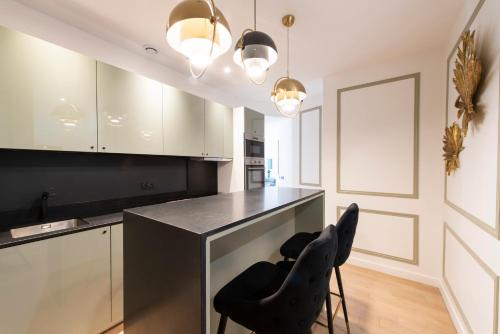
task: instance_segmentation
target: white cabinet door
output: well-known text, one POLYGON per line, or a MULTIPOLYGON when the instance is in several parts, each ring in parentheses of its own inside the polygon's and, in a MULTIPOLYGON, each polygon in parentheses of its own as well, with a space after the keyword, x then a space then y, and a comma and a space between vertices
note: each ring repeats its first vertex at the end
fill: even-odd
POLYGON ((111 269, 112 305, 112 321, 113 325, 124 321, 124 305, 123 282, 123 224, 119 224, 111 226, 111 269))
POLYGON ((162 84, 153 80, 126 71, 98 61, 97 68, 98 134, 99 148, 100 152, 143 154, 163 154, 162 98, 162 84))
POLYGON ((7 248, 0 250, 0 333, 19 334, 46 334, 63 333, 80 334, 99 333, 109 327, 111 318, 110 253, 110 227, 96 229, 7 248))
POLYGON ((225 108, 224 116, 225 114, 224 123, 224 158, 231 159, 233 158, 233 109, 228 107, 225 108))
POLYGON ((256 135, 257 137, 264 138, 264 115, 260 113, 247 108, 245 108, 245 133, 250 134, 256 135))
POLYGON ((97 151, 96 95, 96 61, 90 58, 39 39, 0 27, 0 148, 70 151, 97 151))
POLYGON ((168 155, 202 157, 204 152, 204 101, 202 98, 189 94, 170 86, 163 85, 163 120, 164 142, 164 154, 168 155))
POLYGON ((224 153, 224 130, 225 106, 217 103, 205 100, 205 152, 206 156, 211 157, 223 157, 224 153))

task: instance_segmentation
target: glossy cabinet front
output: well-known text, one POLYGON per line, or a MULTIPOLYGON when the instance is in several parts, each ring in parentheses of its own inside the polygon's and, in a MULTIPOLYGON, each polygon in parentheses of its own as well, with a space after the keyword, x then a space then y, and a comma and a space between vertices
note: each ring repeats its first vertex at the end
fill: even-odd
POLYGON ((123 272, 123 224, 119 224, 111 226, 111 288, 112 294, 111 298, 112 312, 111 316, 112 326, 123 322, 124 316, 123 272))
POLYGON ((264 128, 265 120, 265 116, 259 112, 246 108, 245 109, 245 133, 254 135, 260 138, 264 138, 265 133, 265 126, 264 128))
POLYGON ((97 150, 96 91, 96 60, 36 38, 0 27, 0 148, 26 149, 93 152, 97 150))
POLYGON ((11 247, 0 250, 0 333, 25 334, 35 333, 40 334, 69 333, 78 334, 99 333, 109 328, 111 316, 110 245, 110 226, 11 247))
POLYGON ((220 104, 205 100, 205 150, 206 156, 210 157, 214 157, 221 158, 224 156, 224 121, 225 117, 226 107, 220 104))
POLYGON ((205 150, 205 132, 204 125, 205 121, 204 108, 204 99, 187 93, 167 85, 163 85, 163 117, 164 139, 164 154, 176 156, 185 156, 200 157, 204 156, 205 150))
MULTIPOLYGON (((226 107, 225 113, 224 111, 225 116, 224 121, 224 153, 223 157, 226 159, 232 159, 233 157, 233 135, 234 137, 233 130, 233 109, 228 107, 226 107)), ((243 140, 243 138, 240 139, 243 140)))
POLYGON ((162 94, 162 84, 158 82, 98 61, 97 69, 98 142, 100 152, 143 154, 163 154, 162 94))

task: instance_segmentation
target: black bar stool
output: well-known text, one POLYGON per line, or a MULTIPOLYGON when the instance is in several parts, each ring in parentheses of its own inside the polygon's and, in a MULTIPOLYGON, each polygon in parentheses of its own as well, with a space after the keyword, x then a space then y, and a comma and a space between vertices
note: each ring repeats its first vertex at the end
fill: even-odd
POLYGON ((259 262, 253 265, 231 281, 218 292, 214 299, 215 310, 221 314, 217 334, 224 334, 228 317, 237 323, 259 334, 305 334, 309 332, 311 327, 322 309, 323 303, 327 303, 329 333, 333 334, 333 322, 330 304, 329 284, 338 246, 336 228, 332 225, 326 228, 316 239, 307 245, 302 253, 295 262, 281 262, 274 264, 267 262, 259 262))
MULTIPOLYGON (((358 221, 359 211, 357 204, 351 204, 340 218, 336 226, 336 230, 338 235, 338 249, 334 263, 336 277, 343 309, 347 330, 348 333, 350 333, 349 323, 346 302, 344 294, 342 280, 340 270, 340 266, 344 264, 350 255, 358 221)), ((284 256, 285 260, 292 259, 297 259, 306 246, 320 235, 320 232, 310 233, 302 232, 294 235, 284 243, 280 249, 281 256, 284 256)))

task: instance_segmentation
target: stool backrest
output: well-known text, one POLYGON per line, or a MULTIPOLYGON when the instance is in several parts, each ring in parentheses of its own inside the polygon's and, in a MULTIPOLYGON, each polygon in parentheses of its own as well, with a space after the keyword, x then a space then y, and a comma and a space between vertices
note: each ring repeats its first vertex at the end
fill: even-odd
POLYGON ((336 226, 336 229, 338 237, 338 248, 334 266, 337 267, 345 263, 349 256, 351 251, 354 238, 358 222, 359 213, 359 209, 356 203, 352 203, 347 209, 340 218, 336 226))
POLYGON ((320 236, 308 245, 302 252, 279 290, 274 294, 262 300, 263 305, 271 319, 266 325, 264 333, 285 334, 306 334, 323 308, 326 296, 329 292, 329 284, 337 249, 337 234, 334 226, 330 225, 323 230, 320 236))

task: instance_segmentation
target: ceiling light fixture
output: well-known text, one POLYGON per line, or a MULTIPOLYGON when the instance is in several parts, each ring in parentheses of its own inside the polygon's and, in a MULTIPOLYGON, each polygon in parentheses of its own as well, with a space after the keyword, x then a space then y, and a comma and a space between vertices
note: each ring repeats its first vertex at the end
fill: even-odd
POLYGON ((271 95, 271 99, 274 103, 278 111, 283 115, 287 117, 294 117, 300 112, 303 102, 307 95, 303 84, 298 80, 290 78, 289 71, 290 55, 290 51, 289 28, 295 23, 295 17, 292 15, 287 15, 282 18, 282 23, 287 29, 287 75, 278 79, 275 84, 271 95))
POLYGON ((229 26, 224 16, 219 9, 215 7, 213 0, 184 0, 173 9, 170 14, 166 34, 167 42, 173 49, 182 54, 189 60, 191 73, 195 78, 199 78, 203 75, 210 64, 217 58, 230 49, 232 43, 232 39, 229 26))
POLYGON ((269 68, 276 62, 278 57, 276 45, 270 36, 263 32, 256 30, 256 0, 254 0, 254 25, 253 29, 245 29, 242 33, 242 35, 236 44, 233 58, 234 62, 244 70, 251 81, 256 84, 262 84, 265 82, 269 68))

